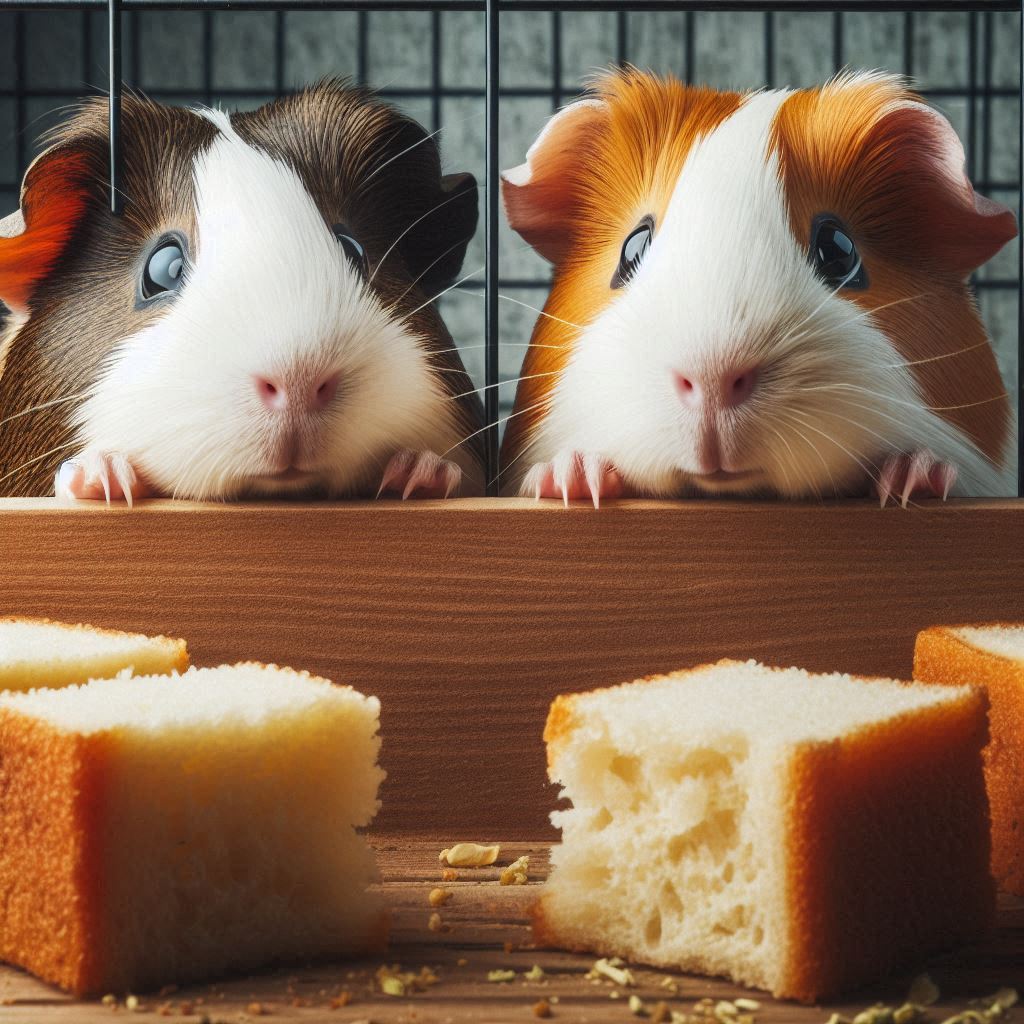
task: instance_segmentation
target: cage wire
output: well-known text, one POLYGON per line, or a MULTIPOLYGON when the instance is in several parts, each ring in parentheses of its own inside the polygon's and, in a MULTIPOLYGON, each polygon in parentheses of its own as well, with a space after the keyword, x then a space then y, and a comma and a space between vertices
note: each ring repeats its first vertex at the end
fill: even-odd
MULTIPOLYGON (((187 10, 133 9, 122 14, 121 79, 161 101, 250 108, 326 74, 339 74, 371 87, 438 134, 446 169, 471 171, 486 186, 488 155, 502 167, 517 164, 549 114, 579 94, 589 73, 628 64, 724 88, 800 86, 820 82, 846 67, 879 67, 908 76, 921 94, 947 114, 964 143, 970 175, 979 191, 1020 211, 1021 14, 1000 2, 935 3, 932 7, 884 3, 818 3, 809 11, 788 3, 735 3, 726 10, 693 3, 641 5, 507 2, 491 26, 481 3, 422 3, 419 10, 324 9, 302 10, 263 0, 266 10, 227 11, 192 2, 187 10), (488 78, 497 79, 498 132, 488 141, 485 120, 488 78), (499 44, 489 59, 486 43, 499 44)), ((86 94, 105 94, 108 65, 107 15, 104 10, 75 10, 75 0, 13 2, 0 11, 0 162, 0 217, 17 206, 20 177, 36 152, 35 139, 61 116, 61 108, 86 94)), ((497 227, 497 263, 486 272, 487 188, 481 188, 481 227, 466 256, 462 282, 439 303, 476 385, 485 385, 489 419, 503 421, 510 413, 519 366, 536 316, 527 306, 542 307, 550 282, 550 268, 501 222, 497 227), (487 322, 494 321, 501 347, 495 367, 486 367, 487 322), (487 284, 513 301, 498 300, 487 284)), ((1021 358, 1019 246, 1015 241, 977 274, 974 286, 1008 389, 1019 402, 1021 358)))

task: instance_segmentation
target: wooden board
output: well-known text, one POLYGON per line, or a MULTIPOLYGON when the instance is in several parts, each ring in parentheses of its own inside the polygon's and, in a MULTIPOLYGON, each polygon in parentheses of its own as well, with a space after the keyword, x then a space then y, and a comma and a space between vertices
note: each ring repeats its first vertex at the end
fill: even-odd
MULTIPOLYGON (((445 884, 453 896, 441 912, 452 931, 440 934, 429 931, 428 891, 440 884, 436 842, 380 839, 376 843, 384 878, 384 890, 393 910, 392 950, 384 960, 289 969, 156 995, 141 995, 142 1019, 160 1019, 155 1015, 162 1005, 171 1020, 197 1021, 204 1012, 216 1023, 266 1020, 361 1022, 384 1024, 452 1024, 465 1021, 523 1024, 536 1020, 531 1009, 538 1000, 558 996, 552 1020, 581 1024, 628 1024, 637 1020, 627 1009, 628 995, 637 993, 648 1007, 663 999, 674 1009, 688 1013, 697 999, 751 997, 761 1002, 757 1024, 825 1022, 833 1009, 848 1014, 878 1001, 902 1002, 912 975, 902 975, 836 1003, 814 1008, 775 1002, 762 993, 744 990, 721 980, 672 975, 678 993, 662 987, 665 971, 636 968, 636 989, 617 988, 609 983, 595 985, 585 978, 594 958, 532 948, 526 913, 546 872, 547 849, 544 845, 510 844, 503 849, 502 862, 527 852, 531 857, 531 882, 525 886, 498 886, 496 869, 462 870, 458 882, 445 884), (376 969, 384 962, 417 971, 425 965, 436 970, 438 985, 408 999, 385 996, 371 983, 376 969), (488 983, 488 971, 511 968, 519 972, 514 983, 488 983), (546 972, 543 982, 525 982, 520 975, 537 963, 546 972), (331 1010, 331 1001, 345 988, 353 998, 346 1007, 331 1010), (249 1008, 257 1002, 264 1014, 257 1016, 249 1008), (193 1012, 181 1013, 184 1001, 193 1012)), ((935 957, 926 967, 944 995, 934 1010, 936 1021, 1007 984, 1024 991, 1024 899, 1002 899, 997 930, 970 948, 935 957)), ((17 970, 0 967, 0 1021, 48 1024, 104 1024, 134 1016, 96 1001, 78 1002, 17 970)))
POLYGON ((0 501, 0 613, 35 614, 186 637, 199 665, 253 658, 308 669, 379 695, 383 704, 384 763, 389 772, 378 826, 382 832, 438 836, 470 831, 482 836, 523 839, 551 837, 547 819, 556 795, 545 779, 541 733, 549 701, 559 691, 588 688, 728 656, 825 669, 907 676, 916 631, 930 623, 1024 618, 1024 501, 957 501, 881 511, 874 502, 794 505, 729 502, 617 502, 602 508, 506 500, 209 506, 155 501, 130 511, 96 506, 62 509, 47 500, 0 501))

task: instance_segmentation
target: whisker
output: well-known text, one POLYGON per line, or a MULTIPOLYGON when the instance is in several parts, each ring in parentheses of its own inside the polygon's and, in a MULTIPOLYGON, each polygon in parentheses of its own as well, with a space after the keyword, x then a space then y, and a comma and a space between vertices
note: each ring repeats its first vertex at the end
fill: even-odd
MULTIPOLYGON (((871 469, 852 451, 831 435, 820 430, 804 418, 790 410, 790 414, 796 417, 802 425, 819 434, 846 454, 859 465, 873 482, 880 485, 880 479, 870 471, 880 472, 879 468, 874 462, 870 462, 871 469)), ((833 478, 833 487, 838 497, 838 492, 833 478)))
POLYGON ((72 447, 78 443, 73 439, 59 445, 54 448, 23 463, 3 476, 0 476, 0 483, 19 473, 26 468, 61 451, 72 447))
POLYGON ((859 391, 886 402, 891 402, 911 408, 934 412, 951 411, 976 407, 1009 398, 1006 391, 996 396, 974 402, 939 407, 922 405, 890 396, 886 396, 859 385, 842 382, 831 385, 823 385, 798 389, 804 391, 828 391, 840 388, 859 391))
POLYGON ((541 316, 578 330, 586 329, 581 325, 573 323, 550 314, 516 298, 499 293, 497 297, 501 300, 508 301, 528 309, 536 313, 541 316))
POLYGON ((19 412, 0 420, 0 426, 19 418, 30 414, 34 412, 49 408, 86 397, 90 392, 84 391, 77 394, 53 400, 29 407, 19 412))
POLYGON ((481 118, 485 115, 479 111, 458 120, 439 127, 428 135, 407 147, 387 160, 372 171, 363 181, 360 187, 365 186, 377 174, 389 165, 420 145, 434 138, 450 126, 456 124, 464 124, 469 121, 481 118))
POLYGON ((532 374, 500 381, 495 384, 486 385, 461 394, 450 396, 450 400, 466 397, 487 390, 517 383, 521 381, 546 377, 558 376, 561 371, 551 371, 549 372, 532 374))
POLYGON ((405 319, 410 319, 420 311, 433 303, 469 279, 484 271, 485 267, 481 266, 435 295, 418 306, 412 311, 404 316, 405 319))
POLYGON ((978 343, 956 351, 922 359, 885 365, 887 369, 904 368, 933 362, 964 354, 989 345, 988 339, 978 343))
POLYGON ((398 306, 422 278, 438 263, 454 250, 469 241, 473 236, 467 238, 459 239, 446 249, 427 266, 410 284, 396 300, 392 303, 389 311, 391 316, 399 316, 398 306))
POLYGON ((507 423, 511 419, 535 410, 549 403, 549 399, 546 398, 526 408, 513 413, 505 417, 501 417, 492 423, 486 425, 461 440, 441 454, 442 458, 446 456, 455 448, 463 444, 482 433, 488 430, 498 427, 503 423, 507 423))
POLYGON ((453 194, 430 209, 410 223, 398 236, 381 257, 369 278, 367 284, 372 285, 374 278, 387 258, 403 238, 420 223, 443 207, 466 195, 471 190, 465 189, 453 194))

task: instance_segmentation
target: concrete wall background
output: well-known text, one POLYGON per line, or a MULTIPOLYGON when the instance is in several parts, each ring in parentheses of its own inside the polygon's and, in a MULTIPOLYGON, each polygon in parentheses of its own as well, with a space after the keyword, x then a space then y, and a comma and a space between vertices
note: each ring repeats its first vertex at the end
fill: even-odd
MULTIPOLYGON (((953 122, 967 149, 971 174, 982 191, 1016 208, 1020 197, 1018 14, 904 13, 781 13, 711 13, 506 13, 502 22, 502 163, 517 164, 551 110, 575 96, 587 75, 620 59, 721 87, 803 85, 823 81, 838 67, 878 67, 908 75, 953 122)), ((143 12, 126 16, 125 80, 167 102, 216 102, 228 108, 257 106, 281 91, 330 73, 361 77, 440 134, 446 169, 472 171, 483 181, 483 18, 473 12, 292 12, 274 13, 143 12)), ((36 151, 35 139, 61 116, 61 107, 103 87, 106 75, 105 26, 102 15, 76 13, 16 14, 0 9, 0 217, 15 207, 21 171, 36 151)), ((994 340, 1007 386, 1017 395, 1017 245, 1013 243, 981 272, 979 303, 994 340)), ((482 230, 467 255, 463 274, 476 276, 442 300, 442 310, 478 383, 483 376, 482 230)), ((546 294, 547 266, 503 225, 501 267, 504 294, 541 308, 546 294)), ((502 302, 502 379, 514 379, 536 315, 513 302, 502 302)), ((502 416, 509 413, 515 385, 501 388, 502 416)))

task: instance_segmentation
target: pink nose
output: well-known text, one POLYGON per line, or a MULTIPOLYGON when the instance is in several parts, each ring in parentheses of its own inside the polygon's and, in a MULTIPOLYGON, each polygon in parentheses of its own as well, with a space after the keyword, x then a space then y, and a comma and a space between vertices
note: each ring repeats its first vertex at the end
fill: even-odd
POLYGON ((683 405, 693 410, 698 410, 708 406, 715 408, 733 408, 741 405, 750 398, 756 387, 758 379, 758 371, 755 366, 738 372, 733 370, 721 375, 707 374, 701 375, 682 372, 677 370, 673 370, 673 379, 676 391, 683 405))
POLYGON ((253 377, 256 392, 266 408, 275 412, 282 412, 289 409, 299 412, 314 412, 321 411, 329 405, 336 394, 340 380, 340 373, 333 373, 308 382, 303 380, 292 380, 286 383, 282 378, 259 375, 253 377))

